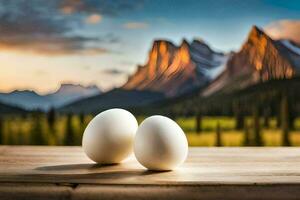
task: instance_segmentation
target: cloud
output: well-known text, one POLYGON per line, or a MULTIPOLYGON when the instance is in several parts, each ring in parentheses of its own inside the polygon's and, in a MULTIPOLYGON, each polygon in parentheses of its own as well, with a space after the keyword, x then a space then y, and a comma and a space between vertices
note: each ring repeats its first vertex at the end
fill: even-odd
POLYGON ((281 20, 272 23, 265 27, 265 31, 271 38, 276 39, 288 39, 300 44, 300 20, 281 20))
POLYGON ((141 22, 129 22, 124 24, 123 23, 123 27, 127 29, 144 29, 148 28, 149 25, 147 23, 141 22))
POLYGON ((127 60, 123 60, 119 62, 121 63, 120 64, 124 66, 130 66, 130 67, 134 66, 134 67, 138 64, 134 61, 127 60))
POLYGON ((98 14, 92 14, 86 18, 85 22, 88 24, 95 24, 99 23, 102 19, 102 16, 98 14))
POLYGON ((43 35, 19 35, 19 34, 12 36, 2 37, 0 32, 0 50, 21 52, 22 53, 31 53, 45 55, 53 55, 51 56, 60 55, 82 54, 89 55, 94 55, 106 53, 108 52, 108 50, 100 47, 87 45, 88 42, 97 42, 98 40, 97 38, 76 36, 64 36, 53 34, 55 35, 50 35, 46 37, 43 35))
POLYGON ((103 35, 102 34, 100 38, 99 36, 99 42, 109 44, 114 44, 119 43, 121 42, 121 38, 119 36, 115 35, 115 33, 110 32, 108 33, 107 33, 103 35))
POLYGON ((100 13, 101 15, 116 16, 117 16, 124 12, 131 11, 139 9, 143 7, 144 1, 142 0, 138 1, 134 0, 116 0, 112 1, 106 0, 84 0, 86 1, 80 0, 61 0, 59 6, 59 7, 62 12, 66 14, 75 13, 87 14, 96 13, 100 13))
POLYGON ((48 73, 45 72, 47 71, 41 70, 36 70, 34 73, 37 75, 42 76, 48 73))
POLYGON ((108 69, 104 70, 101 70, 100 73, 108 74, 113 75, 121 75, 126 74, 126 72, 121 70, 115 69, 108 69))
POLYGON ((118 42, 118 38, 114 36, 98 36, 96 37, 84 35, 82 30, 80 34, 77 30, 83 28, 85 23, 93 24, 101 22, 102 17, 107 15, 112 16, 117 16, 127 11, 138 9, 140 3, 135 3, 135 1, 125 1, 118 0, 114 1, 98 0, 88 0, 84 1, 78 0, 53 0, 49 1, 33 0, 26 0, 10 1, 0 0, 0 51, 19 51, 23 53, 31 53, 48 55, 90 54, 88 55, 101 54, 111 52, 107 49, 103 48, 103 43, 109 43, 118 42))
POLYGON ((62 13, 68 15, 74 13, 74 11, 75 11, 73 7, 69 6, 63 6, 65 7, 61 7, 60 10, 62 13))

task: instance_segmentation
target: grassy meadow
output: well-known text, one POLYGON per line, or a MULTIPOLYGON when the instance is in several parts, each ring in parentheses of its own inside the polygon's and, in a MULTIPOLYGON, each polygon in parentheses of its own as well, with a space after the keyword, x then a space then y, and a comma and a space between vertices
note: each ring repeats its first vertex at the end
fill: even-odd
MULTIPOLYGON (((83 131, 88 123, 92 118, 92 115, 67 115, 50 117, 44 114, 31 114, 24 116, 7 116, 0 119, 0 143, 7 145, 80 145, 83 131)), ((175 119, 185 132, 190 146, 255 146, 256 144, 249 145, 244 142, 248 139, 249 141, 253 135, 254 130, 251 126, 252 122, 252 118, 245 118, 245 123, 249 128, 241 130, 236 130, 235 119, 231 117, 203 117, 201 120, 201 131, 196 131, 196 117, 180 117, 175 119)), ((280 146, 283 144, 282 139, 282 130, 276 126, 276 121, 274 118, 270 118, 268 128, 264 128, 263 123, 263 119, 260 119, 260 132, 262 143, 258 146, 280 146)), ((300 146, 300 118, 297 118, 294 123, 294 129, 289 132, 289 138, 292 146, 300 146)), ((140 123, 145 117, 138 116, 137 118, 140 123)))

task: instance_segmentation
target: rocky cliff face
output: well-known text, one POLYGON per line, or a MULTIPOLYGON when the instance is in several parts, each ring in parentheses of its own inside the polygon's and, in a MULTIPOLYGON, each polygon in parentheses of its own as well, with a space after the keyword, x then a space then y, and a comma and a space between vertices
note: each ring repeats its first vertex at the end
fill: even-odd
POLYGON ((195 88, 206 85, 213 77, 220 65, 221 66, 225 59, 225 55, 212 51, 204 42, 195 40, 190 44, 184 39, 180 46, 176 46, 170 42, 163 40, 158 40, 153 43, 153 47, 149 53, 149 57, 147 63, 143 66, 139 66, 136 72, 128 80, 122 88, 126 89, 149 90, 162 92, 169 96, 175 96, 189 91, 195 88))
POLYGON ((206 96, 210 95, 218 91, 226 92, 230 92, 234 90, 241 89, 253 84, 260 82, 267 81, 271 79, 278 79, 289 78, 295 75, 298 71, 299 66, 297 62, 298 58, 295 52, 291 51, 282 41, 275 41, 273 40, 261 30, 254 26, 250 32, 246 41, 243 45, 240 51, 231 55, 226 65, 226 68, 222 74, 214 80, 202 94, 206 96))

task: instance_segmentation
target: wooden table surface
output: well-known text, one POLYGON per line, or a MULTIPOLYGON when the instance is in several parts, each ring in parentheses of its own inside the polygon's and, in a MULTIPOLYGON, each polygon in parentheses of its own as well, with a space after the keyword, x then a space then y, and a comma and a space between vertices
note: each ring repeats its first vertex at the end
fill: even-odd
POLYGON ((102 166, 95 164, 87 158, 80 147, 52 147, 30 146, 0 146, 0 199, 121 199, 300 199, 300 148, 220 148, 190 148, 188 159, 181 167, 174 171, 162 172, 147 171, 137 162, 133 156, 119 165, 102 166))

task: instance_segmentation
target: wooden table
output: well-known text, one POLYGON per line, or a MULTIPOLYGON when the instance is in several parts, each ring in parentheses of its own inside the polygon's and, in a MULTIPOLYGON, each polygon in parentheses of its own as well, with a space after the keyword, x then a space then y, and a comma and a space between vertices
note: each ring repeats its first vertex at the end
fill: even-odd
POLYGON ((0 146, 0 199, 80 199, 203 199, 300 199, 300 148, 190 148, 188 159, 178 170, 166 172, 154 172, 146 170, 132 157, 120 165, 102 166, 96 165, 85 156, 80 147, 48 147, 26 146, 0 146))

